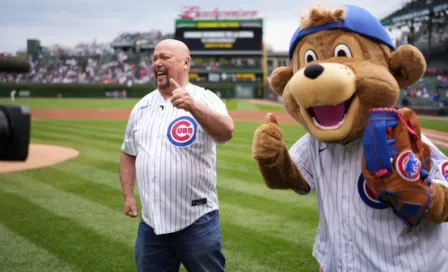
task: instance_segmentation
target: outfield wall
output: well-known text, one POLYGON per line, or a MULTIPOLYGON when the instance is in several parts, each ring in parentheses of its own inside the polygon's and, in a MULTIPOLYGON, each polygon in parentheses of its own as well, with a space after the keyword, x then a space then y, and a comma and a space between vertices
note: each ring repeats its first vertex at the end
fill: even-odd
MULTIPOLYGON (((154 84, 140 85, 134 85, 130 86, 118 84, 62 84, 52 83, 48 84, 40 83, 0 83, 0 97, 10 97, 10 92, 15 88, 18 97, 52 97, 103 98, 108 97, 113 98, 117 95, 121 95, 121 91, 126 91, 126 97, 140 98, 157 88, 154 84)), ((193 82, 193 83, 215 92, 219 91, 222 98, 263 98, 265 86, 261 83, 254 83, 250 82, 236 83, 231 82, 227 83, 193 82)))

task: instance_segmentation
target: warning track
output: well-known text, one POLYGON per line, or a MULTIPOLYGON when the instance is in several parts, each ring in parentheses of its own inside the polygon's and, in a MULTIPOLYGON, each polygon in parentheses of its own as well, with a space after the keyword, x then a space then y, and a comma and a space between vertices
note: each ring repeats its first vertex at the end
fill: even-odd
MULTIPOLYGON (((33 119, 62 119, 69 120, 73 119, 80 120, 128 120, 131 111, 127 109, 35 109, 31 111, 33 119)), ((262 111, 242 111, 239 110, 235 111, 229 111, 230 115, 236 120, 245 121, 257 121, 264 122, 266 113, 262 111)), ((443 147, 448 148, 448 133, 435 130, 423 129, 425 135, 429 138, 436 144, 443 147)), ((274 112, 275 115, 279 123, 292 124, 298 123, 286 112, 274 112)), ((443 117, 438 118, 436 117, 433 119, 448 120, 443 117)), ((423 116, 426 118, 433 118, 431 117, 423 116)))

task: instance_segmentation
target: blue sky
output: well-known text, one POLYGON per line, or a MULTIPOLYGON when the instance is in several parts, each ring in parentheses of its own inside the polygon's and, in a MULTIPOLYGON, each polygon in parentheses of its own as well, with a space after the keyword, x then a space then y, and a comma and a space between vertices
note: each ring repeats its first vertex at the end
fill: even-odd
MULTIPOLYGON (((298 25, 300 13, 314 5, 317 1, 297 0, 268 0, 264 1, 246 0, 234 0, 216 1, 210 0, 190 1, 188 5, 182 4, 188 2, 177 0, 150 1, 138 0, 72 0, 68 1, 54 0, 0 0, 3 4, 0 13, 0 35, 2 41, 0 45, 0 52, 14 52, 19 49, 26 49, 26 38, 33 38, 40 39, 42 45, 49 45, 57 43, 68 46, 72 46, 80 42, 91 42, 95 39, 100 42, 109 42, 119 34, 126 31, 147 31, 153 29, 160 29, 163 33, 174 32, 174 20, 185 6, 199 6, 204 11, 209 11, 216 8, 223 10, 257 10, 264 20, 264 41, 276 50, 286 50, 292 33, 298 25)), ((337 0, 327 0, 318 2, 330 5, 355 4, 369 10, 380 19, 404 5, 407 1, 401 0, 366 0, 362 1, 352 0, 341 1, 337 0)))

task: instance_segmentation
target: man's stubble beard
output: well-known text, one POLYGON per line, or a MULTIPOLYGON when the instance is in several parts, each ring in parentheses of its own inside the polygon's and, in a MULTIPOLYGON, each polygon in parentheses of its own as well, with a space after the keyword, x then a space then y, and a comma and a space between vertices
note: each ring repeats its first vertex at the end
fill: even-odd
POLYGON ((155 82, 158 88, 158 89, 163 90, 167 90, 169 89, 171 85, 170 82, 170 77, 168 71, 165 76, 167 81, 166 83, 162 85, 158 85, 158 77, 156 73, 155 78, 156 79, 155 82))

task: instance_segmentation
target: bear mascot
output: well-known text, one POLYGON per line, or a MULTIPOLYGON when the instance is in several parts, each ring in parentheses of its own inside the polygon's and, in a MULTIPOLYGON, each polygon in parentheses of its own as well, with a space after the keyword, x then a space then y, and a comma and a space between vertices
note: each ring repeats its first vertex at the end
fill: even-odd
POLYGON ((426 64, 424 56, 417 48, 408 44, 396 48, 387 29, 368 11, 357 6, 347 5, 339 8, 315 7, 301 17, 300 26, 292 36, 289 49, 290 67, 276 67, 269 80, 272 90, 283 98, 285 110, 308 131, 288 149, 283 140, 283 133, 274 114, 268 112, 265 122, 256 129, 253 140, 252 153, 266 186, 271 189, 288 189, 300 195, 307 195, 314 191, 317 198, 319 222, 312 254, 323 271, 448 271, 448 226, 444 222, 448 221, 448 159, 422 132, 416 113, 412 109, 396 107, 401 89, 406 88, 418 81, 425 74, 426 64))

